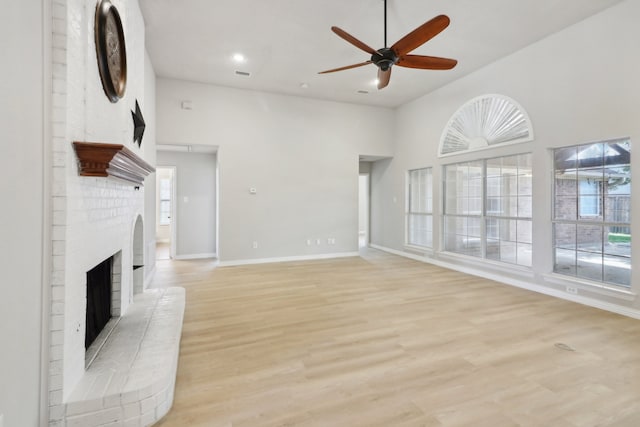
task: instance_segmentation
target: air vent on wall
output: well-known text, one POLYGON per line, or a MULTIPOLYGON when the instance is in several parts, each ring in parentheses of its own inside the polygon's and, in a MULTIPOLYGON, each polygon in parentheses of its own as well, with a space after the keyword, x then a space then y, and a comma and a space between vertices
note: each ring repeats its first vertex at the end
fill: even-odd
POLYGON ((252 74, 249 72, 248 72, 236 70, 235 73, 235 74, 246 77, 248 77, 252 74))

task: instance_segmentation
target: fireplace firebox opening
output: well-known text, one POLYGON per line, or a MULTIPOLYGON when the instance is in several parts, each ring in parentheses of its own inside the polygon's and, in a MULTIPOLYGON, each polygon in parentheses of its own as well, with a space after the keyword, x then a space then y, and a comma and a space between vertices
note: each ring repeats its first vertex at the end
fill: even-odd
POLYGON ((113 257, 110 257, 99 264, 87 272, 87 284, 86 288, 87 295, 86 318, 85 346, 85 350, 89 348, 103 329, 112 316, 112 277, 113 257))

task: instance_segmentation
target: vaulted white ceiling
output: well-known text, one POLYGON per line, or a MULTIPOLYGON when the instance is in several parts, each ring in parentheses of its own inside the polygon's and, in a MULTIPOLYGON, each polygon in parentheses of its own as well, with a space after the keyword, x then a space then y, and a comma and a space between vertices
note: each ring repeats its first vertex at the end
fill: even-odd
POLYGON ((445 14, 451 18, 451 25, 437 36, 411 53, 454 58, 460 62, 452 71, 421 70, 393 67, 391 82, 387 88, 378 91, 374 85, 377 69, 374 65, 323 75, 316 74, 324 70, 366 61, 370 56, 333 34, 329 27, 336 25, 377 50, 384 45, 383 0, 139 0, 146 25, 146 45, 158 76, 225 86, 361 104, 395 107, 412 100, 619 2, 612 0, 388 0, 388 45, 392 44, 404 35, 436 15, 445 14), (244 64, 236 64, 231 57, 238 52, 247 56, 244 64), (236 71, 249 72, 250 77, 238 75, 236 71))

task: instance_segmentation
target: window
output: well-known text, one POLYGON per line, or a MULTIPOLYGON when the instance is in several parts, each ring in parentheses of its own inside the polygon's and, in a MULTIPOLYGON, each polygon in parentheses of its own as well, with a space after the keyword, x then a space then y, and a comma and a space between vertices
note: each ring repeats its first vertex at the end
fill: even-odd
POLYGON ((411 170, 408 172, 407 187, 407 216, 406 220, 407 234, 407 244, 412 246, 427 247, 432 247, 433 238, 432 221, 432 168, 422 168, 424 169, 411 170))
POLYGON ((532 239, 532 177, 531 154, 516 155, 455 164, 445 166, 444 174, 445 178, 444 235, 445 250, 463 254, 531 267, 532 239))
POLYGON ((170 178, 161 178, 160 181, 160 189, 159 206, 160 214, 159 225, 170 225, 171 209, 171 182, 170 178))
POLYGON ((554 272, 605 283, 629 287, 631 282, 631 244, 630 221, 631 191, 630 144, 628 139, 573 146, 554 150, 554 272))

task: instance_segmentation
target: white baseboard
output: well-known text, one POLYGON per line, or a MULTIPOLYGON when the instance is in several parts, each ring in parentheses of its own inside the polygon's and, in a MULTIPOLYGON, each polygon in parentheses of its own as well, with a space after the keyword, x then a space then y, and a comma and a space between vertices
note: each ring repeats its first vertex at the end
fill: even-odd
POLYGON ((220 261, 218 266, 222 267, 246 265, 259 264, 272 263, 298 261, 317 260, 360 256, 358 252, 344 252, 342 253, 321 254, 313 255, 294 256, 286 257, 263 258, 259 259, 236 260, 226 261, 220 261))
POLYGON ((215 253, 203 253, 201 254, 194 254, 180 255, 176 255, 174 259, 179 260, 187 260, 200 259, 217 258, 217 254, 215 253))
POLYGON ((466 267, 440 260, 425 257, 373 244, 369 247, 389 253, 422 262, 480 277, 543 294, 589 306, 640 320, 640 311, 636 309, 616 304, 582 296, 569 294, 556 289, 551 288, 527 281, 514 279, 474 268, 466 267))

